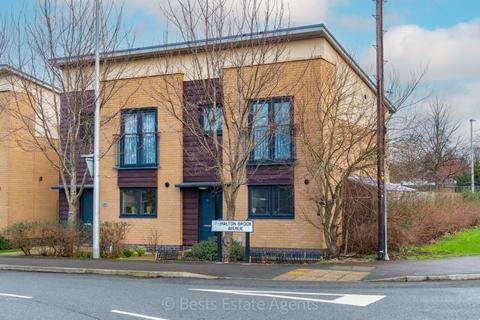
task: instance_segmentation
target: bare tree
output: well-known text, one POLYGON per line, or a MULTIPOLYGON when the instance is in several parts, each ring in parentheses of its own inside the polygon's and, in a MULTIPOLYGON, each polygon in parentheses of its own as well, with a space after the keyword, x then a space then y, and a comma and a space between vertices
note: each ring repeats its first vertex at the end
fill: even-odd
MULTIPOLYGON (((3 57, 5 52, 8 45, 8 39, 7 37, 8 33, 7 28, 6 21, 3 16, 4 15, 0 15, 0 66, 2 65, 3 61, 3 57)), ((5 108, 5 105, 0 100, 0 115, 5 108)))
MULTIPOLYGON (((176 104, 179 98, 183 101, 184 95, 182 83, 167 82, 166 87, 154 90, 156 97, 172 116, 183 125, 184 134, 193 138, 203 158, 198 161, 199 170, 213 174, 220 185, 226 210, 225 218, 231 220, 236 218, 236 203, 240 188, 247 183, 247 168, 256 147, 267 142, 274 127, 260 127, 264 116, 262 106, 264 102, 254 99, 271 97, 276 90, 281 91, 281 76, 284 70, 279 62, 286 56, 286 34, 280 30, 287 22, 282 3, 278 1, 259 1, 243 0, 237 1, 215 0, 210 1, 194 0, 181 0, 168 3, 165 14, 188 47, 183 54, 163 56, 158 67, 163 73, 172 73, 184 69, 186 81, 191 80, 201 101, 190 102, 185 98, 185 106, 179 109, 176 104)), ((224 260, 228 262, 232 239, 232 233, 227 233, 224 238, 224 260)), ((193 153, 186 157, 196 157, 193 153)))
POLYGON ((408 166, 412 168, 411 174, 418 180, 425 180, 435 183, 435 187, 440 187, 446 180, 453 177, 459 173, 455 170, 444 170, 462 157, 462 142, 459 136, 459 123, 453 120, 449 112, 449 106, 447 105, 437 97, 435 97, 426 112, 416 114, 414 124, 401 141, 401 145, 403 152, 398 155, 397 162, 401 163, 404 167, 408 166))
POLYGON ((414 160, 417 152, 411 144, 407 143, 411 131, 416 125, 418 120, 416 108, 430 98, 432 93, 429 88, 422 86, 423 79, 428 70, 426 67, 417 71, 411 72, 409 78, 403 80, 398 71, 394 69, 388 74, 387 81, 387 97, 396 110, 387 117, 388 149, 388 168, 390 181, 395 182, 405 181, 417 176, 417 165, 414 160))
MULTIPOLYGON (((14 22, 13 46, 10 51, 9 62, 26 75, 45 81, 43 87, 29 80, 29 77, 13 79, 11 85, 16 88, 15 103, 8 111, 21 123, 21 132, 29 139, 16 139, 22 148, 41 151, 51 164, 58 170, 69 208, 68 222, 75 223, 77 219, 77 207, 88 177, 87 169, 82 172, 79 168, 84 160, 80 156, 92 153, 93 127, 93 113, 95 102, 93 91, 94 78, 93 57, 95 46, 95 7, 93 1, 62 0, 42 0, 37 7, 35 17, 32 21, 25 21, 21 17, 14 22)), ((113 64, 110 56, 121 46, 129 46, 129 32, 123 29, 121 8, 118 12, 112 2, 101 6, 100 29, 101 71, 101 91, 100 104, 102 108, 119 89, 119 83, 113 80, 120 78, 124 70, 113 64)), ((110 119, 101 119, 104 123, 110 119)))
POLYGON ((304 217, 313 225, 322 231, 330 256, 338 256, 342 229, 341 225, 344 206, 344 195, 346 183, 354 176, 360 177, 369 176, 374 173, 376 154, 376 129, 375 97, 369 89, 365 89, 361 79, 344 63, 339 62, 336 66, 331 66, 322 70, 310 67, 311 76, 305 79, 317 79, 305 83, 303 104, 296 100, 296 110, 299 115, 298 132, 300 143, 299 147, 304 157, 305 167, 309 181, 309 198, 314 206, 305 210, 317 213, 315 218, 305 212, 304 217))

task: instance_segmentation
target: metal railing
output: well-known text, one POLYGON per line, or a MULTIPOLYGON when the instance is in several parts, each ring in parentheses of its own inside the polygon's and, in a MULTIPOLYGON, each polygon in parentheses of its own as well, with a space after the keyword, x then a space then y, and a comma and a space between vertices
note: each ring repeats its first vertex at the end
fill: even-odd
POLYGON ((255 145, 251 157, 251 162, 274 161, 285 161, 294 160, 294 128, 290 125, 279 125, 274 128, 270 128, 266 126, 253 128, 253 137, 255 145))
POLYGON ((116 147, 117 163, 118 168, 154 167, 158 166, 158 133, 139 133, 137 134, 124 134, 118 139, 116 147))

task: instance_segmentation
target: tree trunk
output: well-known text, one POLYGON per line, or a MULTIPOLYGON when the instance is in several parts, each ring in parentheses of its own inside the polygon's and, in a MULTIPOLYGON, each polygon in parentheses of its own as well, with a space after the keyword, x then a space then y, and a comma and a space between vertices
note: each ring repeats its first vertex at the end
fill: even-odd
MULTIPOLYGON (((230 259, 233 242, 233 233, 231 232, 227 232, 225 233, 224 233, 222 253, 223 258, 223 262, 228 263, 230 262, 230 259)), ((229 199, 226 204, 227 206, 227 210, 226 219, 229 220, 233 220, 235 216, 235 214, 236 206, 234 197, 229 197, 229 199)))
POLYGON ((324 238, 327 246, 328 252, 330 258, 339 256, 338 238, 337 235, 336 222, 337 224, 336 218, 334 215, 332 206, 327 204, 325 207, 325 223, 323 227, 324 234, 324 238))
POLYGON ((77 201, 70 201, 68 205, 69 205, 69 209, 68 214, 67 221, 69 225, 75 225, 77 222, 77 217, 78 213, 77 206, 77 201))

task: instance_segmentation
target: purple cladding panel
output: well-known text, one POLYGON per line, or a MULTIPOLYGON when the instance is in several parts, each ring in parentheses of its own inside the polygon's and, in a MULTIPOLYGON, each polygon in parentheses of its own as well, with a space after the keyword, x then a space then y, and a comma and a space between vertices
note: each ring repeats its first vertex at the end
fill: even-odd
POLYGON ((247 168, 247 176, 249 185, 293 185, 294 181, 294 167, 289 164, 287 165, 276 165, 256 166, 252 166, 247 168))
MULTIPOLYGON (((61 117, 60 122, 60 141, 64 146, 65 150, 65 154, 68 154, 70 146, 66 144, 65 139, 69 133, 69 125, 72 115, 78 115, 78 111, 82 106, 87 110, 85 114, 92 114, 94 110, 94 91, 90 90, 83 93, 76 92, 64 93, 60 95, 60 113, 61 117)), ((75 184, 81 183, 83 177, 87 170, 87 166, 85 161, 80 155, 90 153, 90 150, 78 150, 77 154, 77 180, 75 184)), ((59 190, 59 220, 65 219, 68 215, 68 207, 65 195, 63 190, 59 190)), ((87 174, 86 184, 93 184, 93 179, 87 174)), ((82 149, 78 144, 75 148, 82 149)), ((60 177, 59 178, 59 183, 62 184, 60 177)), ((66 182, 70 185, 70 180, 66 182)))
POLYGON ((198 189, 184 189, 183 192, 183 245, 190 246, 198 242, 199 226, 199 196, 198 189))
MULTIPOLYGON (((183 144, 184 145, 183 160, 184 167, 183 178, 183 182, 196 182, 217 181, 215 171, 212 168, 212 161, 207 152, 200 147, 197 138, 188 129, 184 129, 183 144)), ((209 88, 217 93, 216 101, 221 102, 222 93, 220 81, 217 79, 203 80, 188 81, 184 82, 184 106, 185 110, 184 115, 186 121, 191 121, 200 122, 200 109, 209 103, 205 88, 209 88)))
POLYGON ((119 188, 138 187, 150 187, 157 188, 157 169, 136 169, 134 170, 118 170, 118 174, 117 178, 119 188))

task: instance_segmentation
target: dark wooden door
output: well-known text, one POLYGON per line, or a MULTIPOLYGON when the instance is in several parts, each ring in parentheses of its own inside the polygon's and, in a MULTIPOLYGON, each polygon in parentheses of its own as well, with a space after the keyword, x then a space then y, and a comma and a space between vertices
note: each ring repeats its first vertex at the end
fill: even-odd
POLYGON ((93 190, 91 189, 85 189, 83 192, 80 203, 80 219, 83 224, 92 224, 93 220, 93 190))
POLYGON ((211 230, 211 221, 222 217, 222 196, 221 192, 212 190, 213 189, 200 190, 199 197, 199 241, 207 240, 214 235, 211 230))

